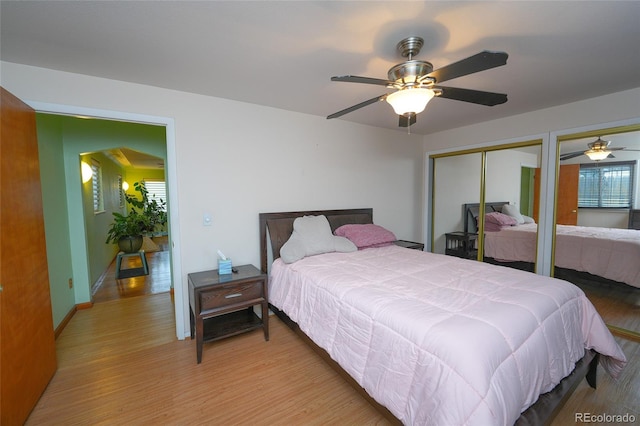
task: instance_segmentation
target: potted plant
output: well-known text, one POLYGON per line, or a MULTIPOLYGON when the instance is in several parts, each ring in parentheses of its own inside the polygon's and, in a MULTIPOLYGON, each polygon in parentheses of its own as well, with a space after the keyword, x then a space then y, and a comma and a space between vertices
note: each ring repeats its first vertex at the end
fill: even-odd
POLYGON ((126 201, 131 207, 127 215, 123 215, 117 212, 113 212, 114 221, 108 229, 106 243, 117 243, 120 249, 127 253, 137 252, 142 247, 144 235, 151 234, 156 231, 158 227, 163 226, 167 221, 166 202, 162 200, 149 199, 148 192, 143 182, 134 182, 134 189, 141 194, 141 199, 129 194, 125 195, 126 201))
POLYGON ((133 209, 125 216, 117 212, 113 212, 114 220, 107 232, 107 238, 105 243, 117 243, 121 251, 128 253, 135 253, 142 247, 143 241, 143 233, 149 228, 149 220, 145 216, 140 214, 133 209))

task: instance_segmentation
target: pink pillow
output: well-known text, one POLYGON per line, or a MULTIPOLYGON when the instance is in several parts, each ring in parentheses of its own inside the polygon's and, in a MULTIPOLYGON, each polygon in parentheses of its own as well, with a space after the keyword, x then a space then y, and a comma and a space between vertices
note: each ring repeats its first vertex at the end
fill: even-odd
POLYGON ((485 215, 485 223, 492 223, 501 226, 512 226, 517 224, 517 220, 511 216, 498 212, 492 212, 485 215))
POLYGON ((396 236, 390 231, 378 225, 372 224, 348 224, 340 227, 335 230, 334 234, 338 236, 345 237, 352 241, 359 249, 390 245, 397 240, 396 236))
POLYGON ((484 231, 487 232, 497 232, 502 230, 503 226, 490 222, 486 221, 485 224, 484 231))

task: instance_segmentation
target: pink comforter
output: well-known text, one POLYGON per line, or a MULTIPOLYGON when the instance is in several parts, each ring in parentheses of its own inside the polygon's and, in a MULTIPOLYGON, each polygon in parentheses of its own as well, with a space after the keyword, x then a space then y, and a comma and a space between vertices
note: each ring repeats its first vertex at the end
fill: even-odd
MULTIPOLYGON (((640 230, 557 225, 555 266, 585 272, 640 288, 640 230)), ((506 227, 498 232, 485 233, 485 256, 505 261, 514 261, 535 262, 537 224, 526 224, 510 227, 506 227)))
POLYGON ((522 412, 571 372, 588 347, 602 353, 601 363, 612 376, 617 376, 626 362, 625 356, 593 307, 580 289, 566 282, 516 270, 393 246, 346 253, 331 253, 308 257, 287 266, 279 259, 273 263, 269 282, 271 303, 289 315, 314 342, 323 348, 374 398, 405 424, 436 425, 512 425, 522 412))

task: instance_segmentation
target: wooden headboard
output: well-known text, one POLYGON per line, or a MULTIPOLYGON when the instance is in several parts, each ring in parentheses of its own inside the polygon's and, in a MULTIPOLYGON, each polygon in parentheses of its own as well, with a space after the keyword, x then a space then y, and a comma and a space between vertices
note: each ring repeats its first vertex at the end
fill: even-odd
POLYGON ((293 223, 296 218, 308 215, 312 216, 325 215, 329 222, 332 231, 345 224, 364 224, 373 223, 372 208, 363 208, 359 209, 327 210, 288 212, 259 213, 260 250, 261 254, 261 268, 262 272, 267 273, 268 263, 268 251, 267 230, 269 237, 269 241, 271 245, 273 260, 280 258, 280 249, 289 238, 293 231, 293 223))
MULTIPOLYGON (((464 232, 478 233, 476 218, 479 216, 480 210, 480 204, 478 203, 463 204, 464 216, 464 232)), ((501 212, 502 207, 504 204, 508 204, 510 202, 502 201, 500 202, 485 202, 485 213, 496 212, 501 212)))

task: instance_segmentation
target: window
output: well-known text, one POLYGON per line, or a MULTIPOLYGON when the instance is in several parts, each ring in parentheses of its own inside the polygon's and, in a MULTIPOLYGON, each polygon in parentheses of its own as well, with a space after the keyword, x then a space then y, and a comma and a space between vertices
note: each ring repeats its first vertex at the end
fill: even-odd
MULTIPOLYGON (((148 192, 148 197, 150 201, 155 200, 159 205, 163 205, 162 201, 166 203, 167 199, 166 190, 166 185, 165 181, 161 180, 145 179, 144 182, 146 188, 148 192)), ((166 204, 164 204, 165 209, 166 211, 166 204)))
POLYGON ((101 166, 99 162, 91 158, 92 180, 93 206, 94 212, 102 212, 104 209, 103 195, 102 184, 102 171, 101 166))
POLYGON ((578 207, 589 208, 631 208, 633 200, 633 186, 635 166, 635 161, 627 162, 615 162, 588 164, 584 164, 580 165, 578 200, 578 207))

